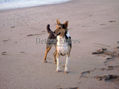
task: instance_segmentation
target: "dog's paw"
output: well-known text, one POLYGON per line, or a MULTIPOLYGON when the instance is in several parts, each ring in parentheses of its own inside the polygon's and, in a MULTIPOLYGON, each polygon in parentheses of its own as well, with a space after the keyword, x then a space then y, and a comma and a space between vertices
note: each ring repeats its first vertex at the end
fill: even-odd
POLYGON ((64 73, 69 73, 69 72, 68 68, 65 68, 64 71, 64 73))
POLYGON ((44 59, 44 63, 47 63, 46 59, 45 61, 44 59))
POLYGON ((70 72, 68 71, 64 71, 65 74, 68 74, 70 72))
POLYGON ((56 72, 61 72, 61 69, 57 68, 59 69, 56 69, 56 72))
POLYGON ((56 70, 56 72, 63 72, 60 70, 56 70))
POLYGON ((57 64, 56 60, 54 63, 55 64, 57 64))

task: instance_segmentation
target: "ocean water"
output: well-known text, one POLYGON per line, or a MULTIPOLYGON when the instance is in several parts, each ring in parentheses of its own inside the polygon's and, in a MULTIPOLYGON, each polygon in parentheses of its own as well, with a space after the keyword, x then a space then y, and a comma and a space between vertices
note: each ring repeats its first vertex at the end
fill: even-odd
POLYGON ((38 6, 44 5, 53 4, 63 3, 71 0, 0 0, 0 10, 12 9, 19 8, 29 7, 38 6))

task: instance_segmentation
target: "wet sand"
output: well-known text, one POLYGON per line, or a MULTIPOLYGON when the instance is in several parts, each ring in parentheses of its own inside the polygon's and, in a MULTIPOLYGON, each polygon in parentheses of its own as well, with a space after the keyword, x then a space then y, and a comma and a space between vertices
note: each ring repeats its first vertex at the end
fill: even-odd
MULTIPOLYGON (((91 54, 93 52, 97 52, 98 49, 107 48, 110 52, 114 52, 115 49, 118 54, 119 50, 118 48, 119 46, 119 0, 74 0, 68 3, 53 5, 49 5, 45 6, 28 8, 11 10, 4 11, 0 11, 0 89, 79 89, 119 89, 119 83, 118 79, 119 73, 119 57, 116 56, 110 60, 108 60, 109 55, 104 54, 98 55, 91 54), (53 31, 55 28, 57 18, 62 22, 69 21, 69 28, 73 43, 70 60, 70 73, 66 74, 63 72, 58 73, 54 70, 56 70, 56 66, 53 61, 53 57, 54 47, 50 52, 47 57, 48 63, 43 63, 43 59, 45 50, 45 44, 44 42, 49 34, 46 31, 46 24, 50 24, 53 31), (116 74, 117 78, 110 76, 116 74), (105 81, 108 77, 109 81, 105 81), (112 78, 114 78, 113 80, 112 82, 112 78)), ((61 57, 62 65, 62 70, 64 67, 65 57, 61 57)))

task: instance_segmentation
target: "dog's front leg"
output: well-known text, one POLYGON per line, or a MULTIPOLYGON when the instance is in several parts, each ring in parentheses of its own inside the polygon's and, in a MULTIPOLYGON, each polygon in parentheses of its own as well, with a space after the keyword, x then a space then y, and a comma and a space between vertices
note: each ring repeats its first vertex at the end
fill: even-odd
POLYGON ((57 54, 57 66, 56 71, 59 72, 61 71, 60 66, 60 58, 59 60, 60 56, 61 55, 57 54))
POLYGON ((64 72, 67 73, 69 72, 68 68, 69 64, 69 57, 70 56, 66 55, 66 60, 64 72))

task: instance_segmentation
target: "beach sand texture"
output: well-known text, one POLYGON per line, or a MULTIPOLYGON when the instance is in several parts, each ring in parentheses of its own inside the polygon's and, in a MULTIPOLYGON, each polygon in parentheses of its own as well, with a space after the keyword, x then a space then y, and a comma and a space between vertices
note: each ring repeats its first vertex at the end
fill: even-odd
MULTIPOLYGON (((0 89, 119 89, 119 81, 118 77, 119 75, 119 55, 118 57, 119 47, 119 0, 74 0, 63 4, 51 5, 36 7, 20 9, 10 10, 4 11, 0 11, 0 89), (50 24, 53 31, 55 28, 57 18, 62 22, 69 21, 69 30, 73 41, 73 45, 71 53, 70 62, 70 73, 66 74, 63 72, 58 73, 54 70, 56 70, 56 66, 53 61, 53 57, 54 47, 49 53, 47 59, 49 63, 43 63, 43 59, 45 50, 45 44, 43 41, 47 38, 48 34, 46 30, 46 24, 50 24), (114 53, 116 49, 117 54, 113 55, 109 54, 91 54, 100 48, 106 48, 112 53, 114 53), (112 75, 116 75, 116 77, 112 77, 112 75), (108 77, 104 78, 106 74, 108 77)), ((61 61, 64 62, 64 57, 61 57, 61 61)), ((62 65, 62 70, 64 67, 64 63, 62 65)))

